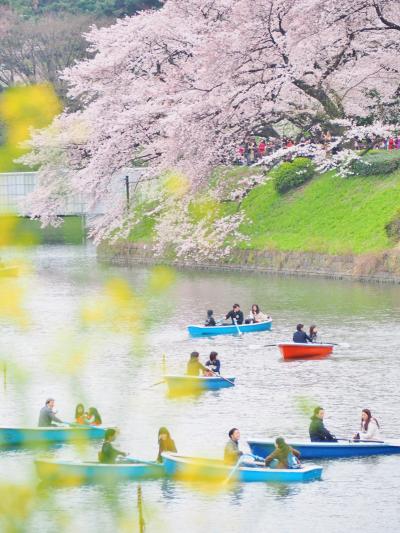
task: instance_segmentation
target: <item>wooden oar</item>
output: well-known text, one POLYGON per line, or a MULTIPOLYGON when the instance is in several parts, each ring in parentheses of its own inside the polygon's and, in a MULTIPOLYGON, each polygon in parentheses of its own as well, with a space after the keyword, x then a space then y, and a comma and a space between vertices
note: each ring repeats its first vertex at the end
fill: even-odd
POLYGON ((235 383, 214 372, 211 370, 208 371, 210 372, 215 376, 220 378, 234 386, 235 386, 235 383))
POLYGON ((52 426, 61 427, 59 428, 68 427, 77 427, 86 426, 86 425, 63 421, 61 423, 57 422, 53 422, 52 425, 52 426))
POLYGON ((346 343, 336 343, 327 341, 322 343, 316 343, 319 344, 330 344, 336 346, 338 346, 346 348, 350 348, 350 344, 346 343))
POLYGON ((241 463, 243 458, 247 457, 251 457, 255 460, 255 456, 251 454, 242 454, 228 476, 223 482, 224 484, 228 483, 234 474, 235 474, 241 463))
POLYGON ((350 443, 360 443, 358 442, 367 443, 379 443, 383 444, 387 442, 384 441, 370 440, 357 439, 345 438, 336 438, 337 441, 344 441, 350 443))
POLYGON ((264 345, 264 347, 275 347, 279 345, 276 344, 266 344, 268 345, 264 345))
POLYGON ((231 479, 238 469, 242 461, 243 455, 241 455, 238 460, 237 462, 231 471, 228 476, 223 482, 223 484, 227 484, 231 479))
POLYGON ((161 464, 155 461, 147 461, 131 457, 127 456, 118 462, 124 463, 125 460, 128 464, 142 464, 149 465, 153 466, 161 464))
POLYGON ((165 380, 160 381, 153 384, 146 388, 150 388, 156 386, 160 384, 165 383, 165 380))
POLYGON ((236 328, 238 332, 239 336, 243 335, 243 334, 239 328, 238 324, 237 323, 236 319, 233 319, 233 322, 236 327, 236 328))

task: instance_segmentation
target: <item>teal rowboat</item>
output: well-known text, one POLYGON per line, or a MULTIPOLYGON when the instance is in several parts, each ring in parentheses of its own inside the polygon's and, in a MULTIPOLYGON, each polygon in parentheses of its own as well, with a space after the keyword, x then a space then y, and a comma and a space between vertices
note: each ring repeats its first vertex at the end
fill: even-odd
POLYGON ((170 393, 188 393, 209 390, 217 390, 221 388, 234 387, 235 377, 228 377, 224 379, 218 376, 199 376, 177 375, 166 375, 164 378, 170 393))
POLYGON ((232 334, 237 335, 240 331, 240 333, 244 333, 259 332, 264 331, 271 330, 272 324, 272 320, 268 320, 263 322, 257 323, 237 325, 220 325, 208 327, 197 325, 189 325, 187 328, 190 335, 194 337, 207 336, 211 336, 228 334, 232 334))
POLYGON ((222 482, 230 478, 232 481, 249 482, 303 482, 320 479, 323 468, 315 465, 308 465, 298 469, 276 469, 261 467, 255 467, 243 465, 234 470, 234 466, 227 465, 221 460, 188 457, 170 453, 163 453, 164 468, 167 476, 182 480, 195 481, 199 481, 222 482))
POLYGON ((41 444, 63 443, 74 442, 78 440, 99 439, 104 438, 106 428, 101 426, 75 426, 71 427, 67 426, 37 427, 3 427, 0 427, 0 446, 19 446, 41 444))
POLYGON ((97 462, 88 462, 52 460, 48 459, 36 459, 35 464, 38 475, 41 480, 50 484, 75 485, 89 483, 113 483, 119 481, 151 479, 159 478, 164 476, 164 469, 162 464, 154 462, 155 463, 126 463, 104 464, 97 462))

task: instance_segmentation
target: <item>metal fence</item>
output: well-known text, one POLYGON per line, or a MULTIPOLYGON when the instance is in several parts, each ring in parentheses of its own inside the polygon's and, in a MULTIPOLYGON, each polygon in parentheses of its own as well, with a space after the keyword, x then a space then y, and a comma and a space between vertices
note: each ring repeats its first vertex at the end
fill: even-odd
POLYGON ((0 174, 0 211, 5 212, 18 212, 21 210, 20 206, 27 195, 33 191, 36 185, 36 172, 15 172, 13 173, 6 173, 0 174))
MULTIPOLYGON (((21 215, 29 214, 29 206, 24 205, 26 197, 35 190, 38 184, 38 172, 13 172, 11 173, 0 173, 0 212, 12 212, 21 215)), ((126 197, 128 204, 130 200, 135 202, 135 197, 146 196, 154 187, 154 180, 142 179, 143 170, 131 168, 124 168, 113 177, 113 182, 112 189, 117 196, 126 197)), ((58 213, 58 215, 100 215, 105 212, 105 206, 99 203, 89 209, 89 202, 80 195, 67 197, 62 213, 58 213)))
MULTIPOLYGON (((25 198, 37 188, 38 179, 37 172, 14 172, 10 173, 0 173, 0 212, 15 213, 21 215, 25 214, 29 209, 24 204, 25 198)), ((63 215, 74 215, 84 213, 84 203, 80 197, 70 197, 66 202, 64 212, 58 214, 63 215)))

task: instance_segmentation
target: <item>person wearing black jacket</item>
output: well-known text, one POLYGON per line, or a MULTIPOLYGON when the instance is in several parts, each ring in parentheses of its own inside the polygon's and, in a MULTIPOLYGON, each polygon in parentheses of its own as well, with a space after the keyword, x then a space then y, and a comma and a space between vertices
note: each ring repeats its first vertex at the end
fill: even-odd
POLYGON ((325 427, 323 422, 324 414, 324 409, 321 407, 317 407, 314 409, 314 413, 311 418, 311 422, 309 428, 310 441, 314 442, 337 442, 336 437, 329 432, 325 427))
POLYGON ((232 310, 228 312, 225 318, 228 319, 230 318, 232 320, 232 324, 235 324, 242 325, 244 320, 244 316, 242 310, 241 312, 240 307, 238 303, 234 304, 232 310))
POLYGON ((310 336, 306 334, 303 330, 304 326, 303 324, 298 324, 296 327, 296 331, 293 335, 293 342, 296 343, 303 343, 312 342, 312 340, 310 336))
POLYGON ((205 326, 208 327, 212 327, 216 326, 216 323, 213 314, 213 310, 208 310, 207 313, 207 317, 205 321, 205 326))

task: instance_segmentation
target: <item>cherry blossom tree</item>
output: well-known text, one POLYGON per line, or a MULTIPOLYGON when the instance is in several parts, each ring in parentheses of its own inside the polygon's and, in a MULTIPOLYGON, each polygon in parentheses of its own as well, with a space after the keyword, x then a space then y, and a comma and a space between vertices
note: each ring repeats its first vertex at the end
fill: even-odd
MULTIPOLYGON (((315 148, 321 168, 325 159, 337 166, 344 160, 349 161, 352 135, 363 135, 357 121, 371 113, 371 92, 378 94, 381 102, 390 102, 399 92, 400 48, 400 25, 397 0, 344 0, 340 3, 324 0, 167 0, 162 9, 119 20, 111 27, 94 29, 86 36, 93 56, 64 71, 63 78, 69 85, 69 97, 80 103, 78 112, 66 112, 55 120, 49 130, 35 133, 30 144, 32 152, 24 161, 41 166, 42 187, 32 196, 31 213, 48 223, 55 221, 55 207, 67 194, 81 192, 110 205, 103 218, 97 220, 92 234, 98 239, 117 235, 119 230, 129 231, 129 213, 113 193, 112 176, 123 167, 138 164, 148 164, 147 172, 162 175, 166 170, 175 169, 189 177, 192 191, 202 186, 214 167, 231 164, 243 139, 285 120, 309 132, 319 124, 337 134, 333 145, 315 148), (332 159, 331 149, 346 151, 332 159)), ((376 128, 382 133, 382 124, 376 128)))

